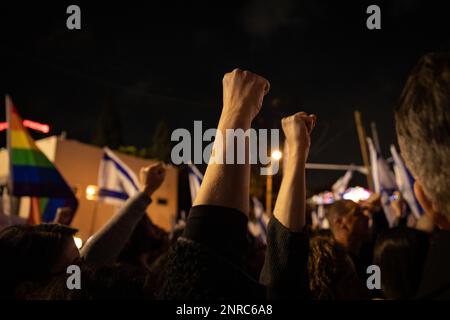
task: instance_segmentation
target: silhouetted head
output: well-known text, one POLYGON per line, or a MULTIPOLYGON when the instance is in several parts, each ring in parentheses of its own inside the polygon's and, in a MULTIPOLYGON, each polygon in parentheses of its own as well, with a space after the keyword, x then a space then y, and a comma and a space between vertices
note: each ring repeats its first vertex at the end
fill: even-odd
POLYGON ((377 240, 374 251, 374 264, 380 266, 381 276, 381 283, 383 292, 386 298, 391 299, 410 299, 414 297, 419 286, 428 249, 429 242, 427 233, 413 229, 407 228, 393 228, 380 235, 377 240))
POLYGON ((362 243, 368 236, 368 218, 358 204, 350 200, 339 200, 327 207, 326 216, 330 224, 330 228, 334 237, 339 244, 351 252, 357 254, 362 243))
POLYGON ((79 252, 74 242, 73 237, 77 230, 62 225, 54 224, 43 224, 39 225, 17 225, 6 228, 0 232, 0 256, 2 261, 0 264, 0 274, 2 278, 2 295, 11 296, 16 285, 25 281, 38 281, 46 278, 52 275, 65 271, 68 265, 76 262, 79 258, 79 252))
POLYGON ((137 266, 149 268, 152 263, 156 261, 158 257, 167 251, 169 247, 169 243, 168 234, 163 230, 153 224, 147 215, 145 215, 136 226, 130 238, 123 249, 118 258, 118 262, 122 262, 137 266))

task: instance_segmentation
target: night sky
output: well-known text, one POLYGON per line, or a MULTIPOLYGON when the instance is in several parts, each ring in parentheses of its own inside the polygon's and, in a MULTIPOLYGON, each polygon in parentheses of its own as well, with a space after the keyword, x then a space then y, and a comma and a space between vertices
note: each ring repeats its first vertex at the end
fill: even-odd
MULTIPOLYGON (((318 115, 309 161, 315 162, 347 164, 362 163, 353 115, 355 109, 361 110, 367 130, 371 121, 376 121, 384 155, 389 156, 388 150, 390 143, 396 143, 392 111, 409 71, 421 55, 428 51, 450 50, 450 27, 449 10, 444 7, 445 1, 396 0, 386 1, 277 0, 261 1, 234 1, 135 2, 125 1, 95 2, 27 3, 1 4, 0 94, 10 93, 22 117, 50 124, 54 135, 66 130, 68 138, 90 143, 101 112, 107 103, 113 104, 120 116, 123 145, 148 146, 157 122, 165 121, 171 130, 182 127, 193 130, 193 120, 203 120, 206 128, 216 126, 221 106, 221 80, 224 73, 236 67, 253 71, 266 77, 271 83, 271 90, 255 123, 255 127, 278 128, 281 117, 302 110, 318 115), (78 4, 81 8, 82 31, 71 31, 66 28, 66 9, 69 4, 78 4), (371 4, 379 4, 382 14, 382 29, 371 31, 366 28, 366 7, 371 4)), ((332 183, 342 172, 315 172, 309 172, 309 183, 316 186, 332 183)), ((0 122, 4 119, 4 101, 0 101, 0 122)), ((5 145, 4 131, 0 136, 0 147, 5 145)))

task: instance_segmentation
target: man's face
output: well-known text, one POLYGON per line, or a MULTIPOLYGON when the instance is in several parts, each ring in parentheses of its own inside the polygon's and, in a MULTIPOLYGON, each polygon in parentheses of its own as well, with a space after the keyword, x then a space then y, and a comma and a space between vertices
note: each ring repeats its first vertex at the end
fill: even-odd
POLYGON ((368 217, 358 208, 352 213, 346 215, 342 217, 337 218, 336 222, 335 231, 335 236, 338 242, 347 247, 352 245, 356 241, 360 242, 366 239, 368 235, 368 217))

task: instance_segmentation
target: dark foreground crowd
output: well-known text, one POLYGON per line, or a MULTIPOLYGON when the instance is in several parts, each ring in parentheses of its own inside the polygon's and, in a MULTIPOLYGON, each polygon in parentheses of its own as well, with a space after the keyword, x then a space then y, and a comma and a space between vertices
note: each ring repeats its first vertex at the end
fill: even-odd
MULTIPOLYGON (((165 170, 161 163, 141 170, 142 191, 128 200, 125 206, 78 251, 73 239, 76 230, 59 224, 23 225, 10 226, 0 231, 0 295, 2 299, 121 299, 294 299, 450 299, 450 92, 450 54, 428 54, 422 58, 410 74, 395 110, 397 136, 403 158, 415 179, 414 191, 430 223, 427 227, 417 224, 414 228, 399 219, 397 227, 389 228, 377 199, 359 203, 341 199, 327 208, 330 230, 313 230, 307 213, 305 167, 311 142, 310 135, 316 124, 316 116, 300 112, 283 119, 281 124, 290 151, 279 192, 267 230, 267 246, 248 234, 250 165, 210 163, 184 228, 168 234, 156 227, 145 213, 152 200, 152 195, 164 180, 165 170), (81 270, 81 289, 68 289, 66 268, 70 265, 78 265, 81 270), (370 290, 367 268, 373 264, 380 268, 381 290, 370 290)), ((223 77, 223 107, 218 127, 220 132, 230 129, 249 129, 270 87, 267 80, 253 73, 237 69, 223 77)), ((225 143, 215 145, 213 152, 230 153, 227 137, 223 134, 225 143)))

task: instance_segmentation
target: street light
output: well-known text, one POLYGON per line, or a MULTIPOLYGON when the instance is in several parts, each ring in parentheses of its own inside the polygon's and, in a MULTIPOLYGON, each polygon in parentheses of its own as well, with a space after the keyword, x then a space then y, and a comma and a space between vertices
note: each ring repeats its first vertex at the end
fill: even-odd
POLYGON ((271 155, 271 158, 274 160, 278 161, 282 158, 282 154, 280 150, 274 150, 271 155))
POLYGON ((86 199, 89 200, 97 200, 98 187, 95 185, 88 185, 86 188, 86 199))
POLYGON ((85 191, 86 195, 86 199, 91 201, 95 201, 91 221, 90 234, 91 236, 94 232, 95 226, 97 218, 98 202, 98 186, 94 185, 88 185, 85 191))
POLYGON ((269 168, 269 173, 266 177, 266 211, 269 216, 272 214, 272 193, 273 177, 272 179, 273 171, 273 162, 279 161, 282 157, 282 152, 279 150, 274 150, 271 154, 271 160, 269 168))

